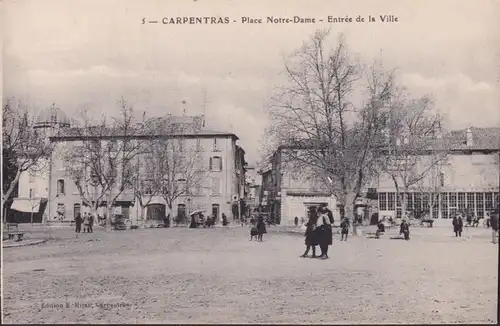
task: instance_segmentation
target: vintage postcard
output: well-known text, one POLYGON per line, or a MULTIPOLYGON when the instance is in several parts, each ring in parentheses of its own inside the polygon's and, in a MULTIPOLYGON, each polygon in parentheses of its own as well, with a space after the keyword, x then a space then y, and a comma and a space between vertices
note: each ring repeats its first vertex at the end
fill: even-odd
POLYGON ((3 44, 1 60, 2 84, 2 319, 3 323, 248 324, 365 324, 498 323, 498 246, 500 159, 500 4, 499 0, 379 0, 289 0, 275 1, 253 0, 5 0, 1 2, 3 44))

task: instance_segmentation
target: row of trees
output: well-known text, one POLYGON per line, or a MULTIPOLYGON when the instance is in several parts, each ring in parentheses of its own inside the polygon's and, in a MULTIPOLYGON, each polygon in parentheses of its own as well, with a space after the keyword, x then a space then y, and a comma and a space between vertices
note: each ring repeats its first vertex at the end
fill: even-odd
POLYGON ((25 106, 18 105, 13 107, 15 101, 7 100, 4 106, 3 125, 3 147, 4 167, 7 162, 12 166, 8 171, 4 171, 2 199, 4 204, 10 198, 22 172, 28 171, 34 173, 45 168, 54 160, 60 160, 64 166, 65 176, 75 184, 83 204, 91 209, 92 213, 96 214, 99 207, 106 207, 107 214, 106 229, 110 230, 113 207, 123 194, 133 195, 141 207, 141 225, 144 220, 144 207, 149 204, 154 196, 162 196, 171 212, 174 202, 181 196, 189 195, 196 189, 203 185, 207 170, 203 165, 201 152, 193 149, 185 135, 192 126, 188 124, 177 123, 169 116, 162 119, 146 120, 144 115, 141 122, 136 118, 133 108, 123 99, 119 101, 120 113, 117 117, 93 119, 84 111, 77 128, 66 128, 50 134, 42 133, 43 129, 34 129, 25 106))
POLYGON ((340 36, 335 47, 330 51, 326 45, 329 32, 317 31, 310 41, 293 54, 285 66, 287 82, 276 90, 272 105, 269 109, 270 126, 267 130, 267 150, 273 151, 280 146, 287 148, 283 163, 301 177, 321 183, 336 197, 342 213, 352 217, 356 200, 362 196, 362 190, 382 172, 390 176, 394 182, 401 203, 406 203, 405 193, 412 187, 424 185, 426 175, 436 172, 440 165, 445 164, 450 145, 446 139, 440 135, 441 117, 433 111, 433 103, 429 96, 410 99, 407 89, 397 84, 395 69, 385 69, 383 65, 377 62, 367 67, 349 52, 344 37, 340 36))

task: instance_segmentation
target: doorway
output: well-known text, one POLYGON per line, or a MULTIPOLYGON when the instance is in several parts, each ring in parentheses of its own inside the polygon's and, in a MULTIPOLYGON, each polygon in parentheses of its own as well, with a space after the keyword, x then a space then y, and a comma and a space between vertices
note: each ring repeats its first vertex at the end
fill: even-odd
POLYGON ((220 205, 218 204, 212 204, 212 215, 214 216, 215 220, 215 222, 218 222, 219 220, 220 205))

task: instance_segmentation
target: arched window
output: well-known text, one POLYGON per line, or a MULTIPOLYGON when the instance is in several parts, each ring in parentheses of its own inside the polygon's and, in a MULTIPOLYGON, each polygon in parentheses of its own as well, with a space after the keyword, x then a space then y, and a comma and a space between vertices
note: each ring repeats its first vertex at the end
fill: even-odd
POLYGON ((58 181, 57 179, 57 195, 64 195, 65 193, 65 184, 63 179, 59 179, 58 181))

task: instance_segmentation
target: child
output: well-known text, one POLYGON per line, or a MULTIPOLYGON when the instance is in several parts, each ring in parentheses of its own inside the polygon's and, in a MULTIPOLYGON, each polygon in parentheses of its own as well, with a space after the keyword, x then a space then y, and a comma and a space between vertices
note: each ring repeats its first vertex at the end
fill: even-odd
POLYGON ((316 258, 316 245, 315 241, 314 236, 315 223, 310 219, 306 224, 305 239, 306 250, 303 255, 299 256, 303 258, 308 258, 308 253, 311 247, 312 247, 312 258, 316 258))
POLYGON ((266 228, 266 226, 262 217, 259 217, 259 220, 256 227, 258 231, 258 241, 263 241, 263 234, 266 233, 267 233, 266 228))
POLYGON ((377 225, 376 238, 379 239, 381 235, 385 233, 385 224, 384 226, 383 221, 379 221, 379 223, 377 225))
POLYGON ((250 237, 251 235, 250 241, 254 240, 253 239, 253 237, 257 237, 259 233, 257 227, 253 226, 252 225, 250 232, 250 237))
POLYGON ((345 241, 347 241, 349 226, 349 220, 346 218, 344 218, 341 223, 340 225, 341 229, 341 241, 343 241, 345 235, 345 241))

